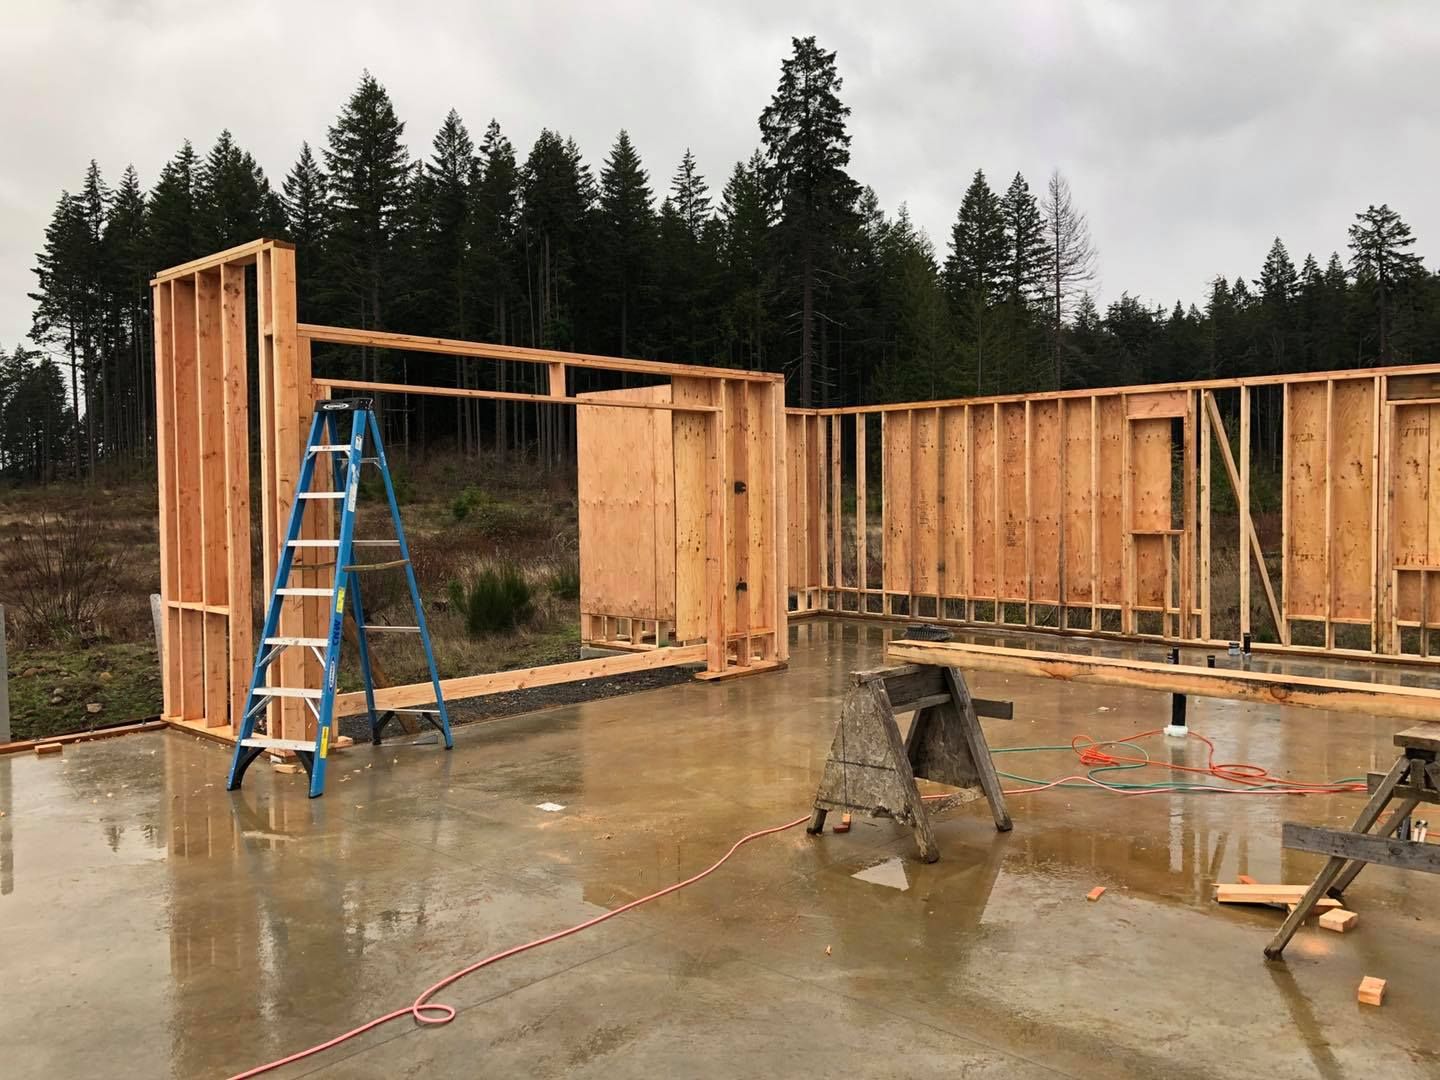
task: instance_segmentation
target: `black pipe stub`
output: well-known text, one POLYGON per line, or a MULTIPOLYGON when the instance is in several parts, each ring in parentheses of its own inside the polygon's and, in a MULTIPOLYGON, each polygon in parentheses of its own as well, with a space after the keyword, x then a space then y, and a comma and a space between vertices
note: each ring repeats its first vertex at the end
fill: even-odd
POLYGON ((936 624, 920 623, 908 626, 900 636, 900 640, 909 640, 939 642, 952 641, 953 634, 948 628, 936 624))

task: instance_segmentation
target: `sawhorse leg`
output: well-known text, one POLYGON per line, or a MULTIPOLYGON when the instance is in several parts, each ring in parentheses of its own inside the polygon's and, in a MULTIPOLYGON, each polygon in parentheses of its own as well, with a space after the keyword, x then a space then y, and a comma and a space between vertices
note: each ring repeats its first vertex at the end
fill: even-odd
POLYGON ((961 726, 976 774, 989 803, 997 830, 1010 831, 1013 827, 996 770, 966 682, 961 672, 955 668, 945 668, 946 682, 959 713, 961 726))
MULTIPOLYGON (((1285 947, 1318 902, 1336 882, 1349 860, 1342 856, 1332 856, 1321 870, 1300 902, 1296 905, 1264 951, 1268 959, 1279 959, 1285 947)), ((1395 789, 1410 770, 1410 759, 1402 754, 1378 786, 1354 823, 1352 831, 1358 833, 1368 833, 1386 807, 1395 789)), ((1358 863, 1348 876, 1346 884, 1353 880, 1363 863, 1358 863)))

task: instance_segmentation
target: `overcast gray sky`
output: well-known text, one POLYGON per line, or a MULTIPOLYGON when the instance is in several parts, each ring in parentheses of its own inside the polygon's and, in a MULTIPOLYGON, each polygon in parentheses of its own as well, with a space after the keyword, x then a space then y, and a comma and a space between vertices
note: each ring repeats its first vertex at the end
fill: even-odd
POLYGON ((133 162, 147 189, 185 136, 203 153, 225 126, 256 156, 277 188, 305 138, 317 145, 365 66, 389 89, 414 153, 424 153, 448 108, 457 107, 477 139, 493 115, 524 155, 542 125, 575 137, 596 172, 619 127, 628 127, 659 191, 689 145, 717 195, 731 166, 758 145, 757 116, 770 98, 792 35, 814 34, 838 55, 853 138, 852 175, 875 188, 888 213, 905 201, 942 254, 963 192, 977 166, 1001 189, 1018 169, 1038 191, 1053 166, 1068 175, 1099 252, 1098 295, 1106 302, 1126 290, 1149 300, 1199 302, 1213 274, 1255 276, 1274 235, 1282 236, 1295 259, 1343 248, 1352 215, 1369 203, 1388 202, 1413 226, 1428 267, 1440 264, 1436 91, 1440 89, 1440 7, 1431 2, 1160 2, 795 3, 731 0, 581 3, 250 0, 241 4, 183 0, 2 0, 0 9, 0 345, 8 349, 28 331, 33 259, 59 190, 77 187, 92 156, 112 183, 133 162))

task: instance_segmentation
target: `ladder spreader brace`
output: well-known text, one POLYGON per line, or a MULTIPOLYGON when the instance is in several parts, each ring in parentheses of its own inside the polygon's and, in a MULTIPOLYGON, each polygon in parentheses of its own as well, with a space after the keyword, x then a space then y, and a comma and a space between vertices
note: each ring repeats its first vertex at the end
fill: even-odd
POLYGON ((249 765, 264 752, 292 750, 308 773, 310 798, 324 793, 326 761, 333 742, 334 708, 346 605, 355 622, 361 673, 373 743, 379 745, 385 724, 399 712, 420 715, 441 733, 446 750, 453 748, 453 739, 414 571, 371 398, 317 401, 270 599, 226 790, 238 790, 249 765), (435 696, 435 708, 376 711, 367 632, 381 630, 416 632, 421 639, 435 696), (414 627, 366 626, 362 603, 359 573, 404 569, 415 616, 414 627), (361 466, 370 463, 377 465, 384 485, 394 531, 394 540, 358 540, 354 537, 361 466), (328 632, 325 638, 280 635, 279 614, 287 596, 327 597, 331 600, 328 632), (321 688, 271 686, 266 677, 284 649, 309 649, 321 663, 321 688), (267 715, 271 701, 287 698, 303 700, 316 720, 314 740, 270 737, 267 715), (306 547, 336 550, 331 588, 289 586, 295 551, 306 547), (339 538, 331 540, 301 538, 304 515, 311 502, 340 503, 339 538), (334 490, 312 490, 316 459, 333 453, 334 490), (355 547, 399 547, 399 558, 363 563, 352 561, 355 547), (349 440, 342 443, 341 419, 348 413, 352 420, 349 440))

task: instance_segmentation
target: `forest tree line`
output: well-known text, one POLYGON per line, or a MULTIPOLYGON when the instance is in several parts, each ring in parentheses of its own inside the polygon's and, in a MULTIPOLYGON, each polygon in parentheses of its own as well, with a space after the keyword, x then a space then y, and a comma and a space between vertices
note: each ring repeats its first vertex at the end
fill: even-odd
MULTIPOLYGON (((1277 236, 1256 277, 1216 275, 1199 303, 1150 304, 1127 292, 1100 311, 1091 294, 1098 258, 1084 214, 1058 170, 1038 183, 972 174, 942 253, 901 207, 889 214, 850 172, 850 138, 836 54, 795 38, 770 103, 759 116, 759 146, 714 186, 688 150, 666 179, 654 179, 626 131, 621 130, 596 173, 572 138, 543 129, 523 157, 494 119, 477 139, 452 109, 423 157, 412 157, 389 94, 367 71, 316 148, 305 142, 277 190, 253 156, 225 130, 203 156, 186 140, 147 192, 133 166, 112 184, 93 161, 74 192, 61 192, 37 258, 31 341, 0 352, 0 472, 35 482, 145 460, 153 454, 154 401, 149 278, 158 270, 265 235, 296 243, 302 321, 614 355, 785 372, 790 405, 819 406, 1317 370, 1440 359, 1440 276, 1425 269, 1409 227, 1384 203, 1356 213, 1347 252, 1295 260, 1277 236)), ((524 449, 547 434, 524 409, 484 411, 416 396, 403 409, 406 442, 524 449)), ((385 350, 316 352, 317 372, 386 381, 529 390, 529 365, 445 365, 385 350)))

